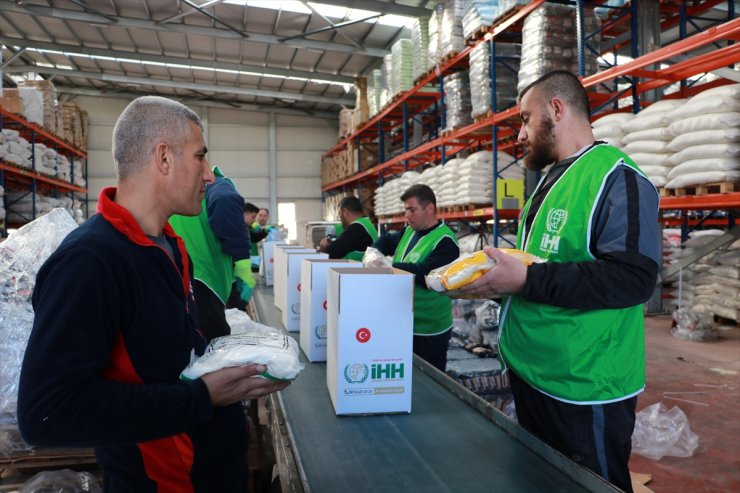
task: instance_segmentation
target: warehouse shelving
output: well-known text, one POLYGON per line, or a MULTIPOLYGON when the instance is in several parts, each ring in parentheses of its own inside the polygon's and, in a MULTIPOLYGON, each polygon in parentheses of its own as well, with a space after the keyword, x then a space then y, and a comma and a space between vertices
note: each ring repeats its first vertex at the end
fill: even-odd
MULTIPOLYGON (((639 96, 648 91, 687 79, 692 76, 727 66, 740 61, 740 44, 733 44, 684 59, 665 68, 650 70, 652 66, 696 49, 721 41, 740 41, 740 19, 735 18, 730 6, 729 20, 636 58, 632 61, 583 78, 584 87, 590 88, 608 83, 618 78, 632 78, 633 84, 630 89, 608 94, 592 92, 592 107, 596 110, 604 108, 620 99, 633 96, 639 108, 639 96)), ((378 179, 398 174, 430 161, 438 161, 463 150, 503 143, 511 149, 517 125, 518 108, 514 107, 495 113, 472 124, 427 141, 412 149, 404 148, 403 152, 370 168, 324 186, 323 192, 342 190, 378 179), (493 137, 489 127, 497 130, 497 137, 493 137)), ((413 109, 423 108, 417 101, 419 91, 435 79, 467 66, 467 57, 473 47, 469 46, 420 80, 413 89, 400 95, 381 112, 363 125, 351 136, 341 141, 324 154, 329 156, 340 151, 352 140, 359 142, 373 140, 373 129, 386 129, 403 124, 397 114, 408 116, 414 113, 403 107, 411 101, 415 102, 413 109)), ((660 25, 666 28, 685 23, 688 16, 697 15, 716 4, 716 0, 711 0, 687 8, 684 1, 661 6, 668 14, 660 25)), ((514 26, 543 2, 538 0, 520 8, 502 22, 495 24, 479 43, 492 40, 514 26)), ((490 207, 440 214, 446 220, 492 219, 497 211, 490 207)), ((695 88, 685 87, 671 97, 687 97, 707 88, 730 81, 721 81, 695 88)), ((381 218, 381 223, 387 224, 403 222, 403 216, 381 218)), ((636 13, 631 5, 621 10, 628 11, 619 19, 634 18, 636 13)), ((606 29, 613 31, 622 20, 606 24, 606 29)), ((720 208, 731 207, 721 196, 716 199, 723 204, 720 208)), ((501 211, 503 220, 513 214, 501 211)))
MULTIPOLYGON (((87 153, 77 148, 36 124, 28 121, 23 118, 0 107, 0 128, 12 128, 19 131, 20 135, 31 143, 41 143, 65 156, 69 159, 72 173, 70 182, 55 178, 36 171, 35 155, 32 155, 32 169, 22 167, 0 161, 0 183, 5 189, 3 200, 6 213, 12 211, 12 203, 8 202, 7 194, 9 190, 16 190, 27 191, 32 197, 33 209, 30 220, 36 219, 36 195, 41 192, 57 197, 61 194, 70 194, 73 198, 78 194, 83 202, 87 207, 87 189, 74 184, 74 159, 86 160, 83 166, 83 175, 85 175, 87 153)), ((20 226, 23 224, 9 224, 6 217, 0 230, 2 237, 7 236, 7 228, 20 226)))

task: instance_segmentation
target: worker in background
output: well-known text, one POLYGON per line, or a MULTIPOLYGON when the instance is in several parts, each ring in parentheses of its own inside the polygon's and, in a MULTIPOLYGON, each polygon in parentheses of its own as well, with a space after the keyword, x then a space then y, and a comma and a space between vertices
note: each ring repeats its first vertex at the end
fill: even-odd
POLYGON ((408 188, 400 198, 404 203, 406 221, 408 225, 402 231, 381 236, 373 246, 384 254, 393 256, 393 267, 415 274, 414 299, 414 330, 413 351, 441 371, 445 370, 447 352, 452 325, 451 299, 426 288, 425 277, 431 270, 449 263, 457 259, 460 253, 456 236, 445 224, 436 219, 436 198, 431 188, 425 185, 417 184, 408 188))
POLYGON ((214 166, 215 181, 206 187, 201 214, 191 217, 176 215, 170 218, 170 223, 176 233, 182 237, 193 262, 195 279, 194 288, 200 326, 209 341, 216 337, 229 335, 231 330, 226 320, 225 313, 226 305, 234 283, 239 292, 241 301, 247 303, 251 297, 255 282, 251 268, 250 247, 250 240, 243 216, 244 201, 231 180, 225 177, 218 168, 214 166))
POLYGON ((520 95, 521 130, 517 139, 527 148, 526 167, 538 171, 555 162, 522 209, 517 247, 548 261, 527 267, 492 247, 485 250, 498 264, 464 290, 470 294, 507 295, 502 309, 500 353, 509 371, 519 424, 553 447, 626 491, 633 491, 628 468, 637 397, 645 385, 644 325, 642 304, 652 296, 661 260, 658 227, 658 193, 635 163, 619 149, 594 140, 590 124, 589 97, 578 79, 567 71, 554 71, 533 82, 520 95))
POLYGON ((171 214, 199 215, 205 185, 215 180, 207 160, 199 116, 180 103, 148 95, 132 101, 121 114, 113 130, 113 155, 119 186, 104 188, 99 195, 98 212, 69 234, 39 270, 33 294, 34 324, 26 349, 20 377, 18 397, 18 423, 23 439, 33 445, 58 448, 94 446, 96 459, 103 473, 103 488, 105 492, 138 491, 245 492, 248 478, 247 464, 248 430, 240 400, 257 398, 284 387, 285 383, 253 377, 266 370, 264 365, 226 368, 187 382, 178 378, 193 354, 202 355, 207 343, 198 329, 188 253, 167 222, 171 214))
POLYGON ((378 234, 375 226, 368 217, 364 215, 363 208, 359 199, 353 196, 342 198, 339 204, 339 213, 343 231, 336 240, 332 241, 327 237, 320 239, 319 251, 328 254, 330 259, 349 259, 361 262, 366 249, 378 239, 378 234))
POLYGON ((245 203, 244 212, 244 221, 249 231, 251 247, 250 254, 254 259, 252 266, 253 272, 259 269, 259 256, 258 243, 266 238, 273 227, 266 224, 269 218, 269 214, 266 209, 261 209, 251 203, 245 203), (264 222, 260 222, 262 219, 264 222))

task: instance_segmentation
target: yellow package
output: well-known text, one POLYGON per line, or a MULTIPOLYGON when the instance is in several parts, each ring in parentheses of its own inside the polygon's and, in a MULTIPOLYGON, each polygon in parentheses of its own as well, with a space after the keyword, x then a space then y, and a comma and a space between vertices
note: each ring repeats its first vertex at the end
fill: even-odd
MULTIPOLYGON (((477 251, 472 253, 465 254, 451 263, 433 270, 426 277, 427 286, 431 289, 440 292, 454 291, 476 280, 495 265, 495 261, 482 251, 477 251)), ((517 249, 501 248, 499 250, 515 258, 526 265, 543 262, 543 259, 517 249)))

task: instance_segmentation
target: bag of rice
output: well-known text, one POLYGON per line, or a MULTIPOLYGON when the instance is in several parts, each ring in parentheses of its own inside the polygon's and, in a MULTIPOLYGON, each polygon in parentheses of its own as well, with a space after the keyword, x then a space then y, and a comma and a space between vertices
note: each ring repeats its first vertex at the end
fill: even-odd
POLYGON ((191 356, 191 362, 182 372, 180 378, 184 380, 194 380, 205 374, 229 367, 262 364, 267 366, 266 371, 259 376, 267 379, 278 380, 293 380, 305 366, 300 362, 298 345, 294 339, 281 333, 243 333, 214 338, 208 345, 202 357, 191 356))

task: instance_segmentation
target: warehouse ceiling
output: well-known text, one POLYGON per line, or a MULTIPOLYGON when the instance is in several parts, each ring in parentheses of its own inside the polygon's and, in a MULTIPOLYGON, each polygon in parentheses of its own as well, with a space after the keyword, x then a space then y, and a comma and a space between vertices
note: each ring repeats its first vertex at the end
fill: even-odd
POLYGON ((353 80, 380 65, 382 57, 399 37, 408 37, 413 17, 431 14, 431 9, 439 0, 325 0, 321 2, 264 0, 0 0, 0 37, 4 86, 12 85, 20 79, 40 76, 53 81, 64 100, 79 95, 102 95, 125 98, 154 94, 178 99, 188 104, 305 114, 334 118, 341 107, 354 107, 353 80))

